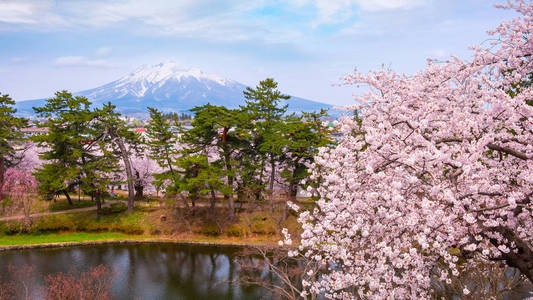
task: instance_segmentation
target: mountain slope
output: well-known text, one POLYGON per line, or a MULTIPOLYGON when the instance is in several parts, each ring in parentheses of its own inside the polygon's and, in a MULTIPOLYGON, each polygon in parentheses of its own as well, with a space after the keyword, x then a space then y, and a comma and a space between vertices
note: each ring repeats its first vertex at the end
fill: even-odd
MULTIPOLYGON (((96 105, 100 105, 109 101, 116 105, 118 111, 124 114, 142 117, 147 115, 147 107, 154 107, 167 112, 185 112, 194 107, 210 103, 214 105, 222 105, 232 109, 244 104, 243 90, 247 87, 238 82, 202 72, 197 69, 182 69, 174 62, 167 62, 151 66, 143 66, 131 73, 117 80, 96 88, 75 93, 76 96, 85 96, 96 105)), ((289 112, 314 111, 321 109, 331 109, 331 105, 295 97, 288 100, 289 112)), ((17 102, 16 106, 20 114, 25 115, 33 114, 32 106, 41 106, 45 101, 44 99, 17 102)))

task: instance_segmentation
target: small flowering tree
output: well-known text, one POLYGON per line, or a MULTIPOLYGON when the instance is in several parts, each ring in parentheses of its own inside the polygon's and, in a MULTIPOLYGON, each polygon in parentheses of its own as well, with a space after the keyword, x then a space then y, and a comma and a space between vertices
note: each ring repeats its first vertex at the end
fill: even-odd
POLYGON ((8 276, 4 277, 0 276, 0 300, 11 300, 16 299, 25 300, 29 300, 33 299, 33 294, 35 286, 36 279, 36 275, 35 268, 30 265, 23 264, 15 266, 10 264, 8 267, 8 276))
POLYGON ((46 299, 53 300, 97 299, 102 300, 112 299, 112 296, 110 292, 113 276, 112 272, 107 267, 100 265, 86 272, 76 273, 59 273, 50 275, 46 277, 46 285, 45 289, 46 295, 46 299))
POLYGON ((56 273, 47 275, 44 279, 45 286, 36 285, 41 281, 43 274, 37 272, 35 266, 23 264, 14 266, 10 264, 8 267, 8 276, 4 277, 0 276, 0 300, 10 300, 14 299, 21 300, 39 299, 58 300, 92 299, 105 300, 113 298, 110 292, 114 275, 105 265, 100 265, 83 272, 56 273))
POLYGON ((26 227, 31 225, 31 220, 30 216, 32 203, 36 195, 38 187, 37 182, 31 172, 12 168, 6 171, 4 183, 0 192, 8 195, 10 201, 10 205, 5 206, 4 209, 8 209, 12 213, 21 210, 22 208, 25 218, 26 227))
MULTIPOLYGON (((316 158, 311 180, 320 182, 316 191, 320 196, 315 210, 302 212, 299 218, 303 228, 298 254, 329 267, 318 279, 310 283, 306 292, 323 293, 330 298, 430 298, 432 281, 449 282, 462 271, 461 260, 473 258, 489 261, 497 261, 516 268, 533 283, 533 207, 531 202, 533 195, 533 64, 533 5, 530 1, 516 0, 503 7, 516 10, 521 16, 501 24, 495 31, 488 32, 494 37, 488 48, 475 47, 472 61, 464 61, 454 56, 450 61, 438 64, 430 60, 426 68, 412 76, 402 75, 388 70, 376 71, 365 74, 356 73, 345 78, 347 84, 367 84, 371 91, 356 99, 361 118, 343 117, 336 124, 345 135, 335 149, 322 149, 316 158)), ((463 286, 463 294, 469 294, 468 286, 463 286)))

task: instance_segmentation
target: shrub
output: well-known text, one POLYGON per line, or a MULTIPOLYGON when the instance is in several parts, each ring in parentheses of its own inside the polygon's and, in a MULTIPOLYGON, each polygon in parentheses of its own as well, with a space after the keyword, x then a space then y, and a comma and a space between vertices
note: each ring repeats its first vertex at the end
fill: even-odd
POLYGON ((2 233, 8 235, 13 235, 18 233, 25 232, 24 231, 26 227, 22 224, 17 221, 7 221, 5 222, 1 222, 0 225, 0 233, 2 233))
POLYGON ((274 235, 279 231, 277 222, 272 216, 266 213, 257 213, 259 214, 254 214, 252 219, 251 228, 252 233, 266 235, 274 235))
POLYGON ((0 299, 4 300, 13 299, 32 299, 31 294, 35 282, 34 278, 36 274, 33 266, 25 264, 19 265, 13 265, 9 264, 8 269, 7 276, 3 278, 0 278, 0 299))
POLYGON ((117 214, 126 210, 127 208, 125 203, 120 202, 118 203, 114 203, 109 206, 110 207, 105 207, 101 209, 101 213, 102 215, 106 215, 117 214))
POLYGON ((128 223, 114 223, 112 227, 112 231, 121 232, 126 234, 139 235, 143 234, 144 230, 140 225, 128 223))
POLYGON ((47 285, 45 289, 46 295, 46 299, 63 299, 67 300, 82 299, 97 299, 101 300, 112 299, 110 292, 113 276, 109 269, 102 265, 100 265, 88 271, 77 274, 72 273, 68 274, 61 273, 50 275, 46 278, 47 285))
POLYGON ((220 233, 219 227, 214 223, 213 222, 209 222, 201 226, 200 230, 200 234, 201 233, 208 236, 218 236, 220 233))
POLYGON ((77 218, 75 224, 75 230, 78 231, 87 231, 87 229, 90 223, 95 222, 93 221, 95 220, 84 217, 85 218, 77 218))
MULTIPOLYGON (((7 231, 7 227, 6 222, 0 222, 0 234, 8 234, 6 233, 7 231)), ((1 297, 0 299, 2 299, 1 297)))
POLYGON ((298 234, 302 232, 302 228, 300 223, 298 223, 297 218, 298 217, 290 216, 282 223, 282 228, 286 228, 290 231, 288 232, 296 233, 294 234, 298 233, 298 234))
POLYGON ((153 235, 159 235, 161 234, 161 230, 157 228, 153 228, 150 230, 150 234, 153 235))
POLYGON ((103 222, 96 221, 92 221, 87 224, 85 228, 85 231, 90 232, 100 232, 109 231, 110 229, 110 224, 103 222))
POLYGON ((65 214, 59 214, 57 215, 53 215, 40 217, 32 229, 33 232, 49 232, 64 231, 75 230, 76 227, 73 220, 71 215, 65 214))
POLYGON ((247 229, 242 226, 239 224, 234 224, 224 229, 224 231, 227 236, 234 237, 241 237, 245 235, 247 230, 247 229))
POLYGON ((253 223, 252 226, 252 232, 257 234, 268 235, 273 235, 277 233, 278 231, 278 227, 275 221, 271 219, 265 219, 267 220, 258 221, 253 223))

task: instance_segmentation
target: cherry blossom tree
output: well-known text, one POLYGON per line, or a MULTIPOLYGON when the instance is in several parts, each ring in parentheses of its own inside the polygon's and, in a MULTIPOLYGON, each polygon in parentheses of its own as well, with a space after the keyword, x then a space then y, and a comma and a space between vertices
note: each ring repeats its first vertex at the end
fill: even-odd
POLYGON ((31 226, 31 220, 30 216, 32 203, 36 196, 38 186, 35 178, 30 171, 11 168, 6 171, 4 183, 0 192, 1 193, 7 194, 10 200, 10 205, 5 206, 4 209, 8 209, 11 213, 22 209, 25 217, 26 226, 31 226))
POLYGON ((43 162, 39 157, 39 153, 45 152, 45 149, 40 147, 36 144, 32 142, 28 142, 24 147, 23 154, 18 164, 16 164, 15 168, 32 172, 36 169, 42 166, 43 162))
POLYGON ((157 173, 163 172, 163 170, 156 161, 152 159, 146 154, 141 154, 139 155, 135 155, 131 157, 132 168, 135 175, 135 179, 134 184, 136 191, 136 198, 143 196, 143 191, 147 191, 151 193, 156 191, 156 187, 151 183, 155 181, 153 175, 157 173))
MULTIPOLYGON (((330 298, 430 298, 432 281, 450 282, 461 273, 461 262, 470 259, 501 262, 517 269, 533 283, 533 217, 532 213, 533 181, 533 63, 533 2, 516 0, 499 7, 516 10, 520 16, 503 23, 489 33, 492 37, 488 45, 473 48, 473 59, 468 61, 453 56, 449 61, 439 63, 429 60, 426 68, 411 76, 383 69, 364 74, 356 72, 345 79, 346 84, 366 84, 370 90, 357 98, 356 117, 342 117, 336 125, 345 134, 335 149, 321 149, 315 161, 311 180, 319 183, 315 191, 321 196, 315 209, 301 213, 299 219, 303 228, 298 250, 290 252, 329 266, 319 279, 308 283, 306 293, 323 293, 330 298)), ((463 294, 469 294, 468 287, 464 287, 463 294)), ((284 242, 292 242, 288 236, 284 242)))

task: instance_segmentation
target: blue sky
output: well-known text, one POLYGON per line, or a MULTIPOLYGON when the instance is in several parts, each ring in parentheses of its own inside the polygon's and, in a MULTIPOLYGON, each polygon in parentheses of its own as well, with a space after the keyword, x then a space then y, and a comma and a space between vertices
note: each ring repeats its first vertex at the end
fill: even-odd
POLYGON ((443 59, 452 53, 467 58, 470 54, 467 46, 480 44, 487 38, 486 30, 494 28, 503 20, 514 16, 513 12, 496 9, 493 5, 504 1, 480 0, 249 0, 242 1, 208 0, 124 0, 112 1, 90 0, 12 0, 0 0, 0 92, 10 94, 15 100, 23 100, 50 97, 54 91, 65 89, 75 91, 92 88, 116 79, 144 64, 154 64, 172 59, 185 67, 196 67, 205 71, 252 85, 267 77, 274 77, 280 84, 282 91, 297 96, 338 105, 351 104, 355 88, 336 86, 342 76, 350 73, 355 66, 362 71, 378 68, 383 64, 398 71, 411 73, 424 67, 427 57, 443 59))

